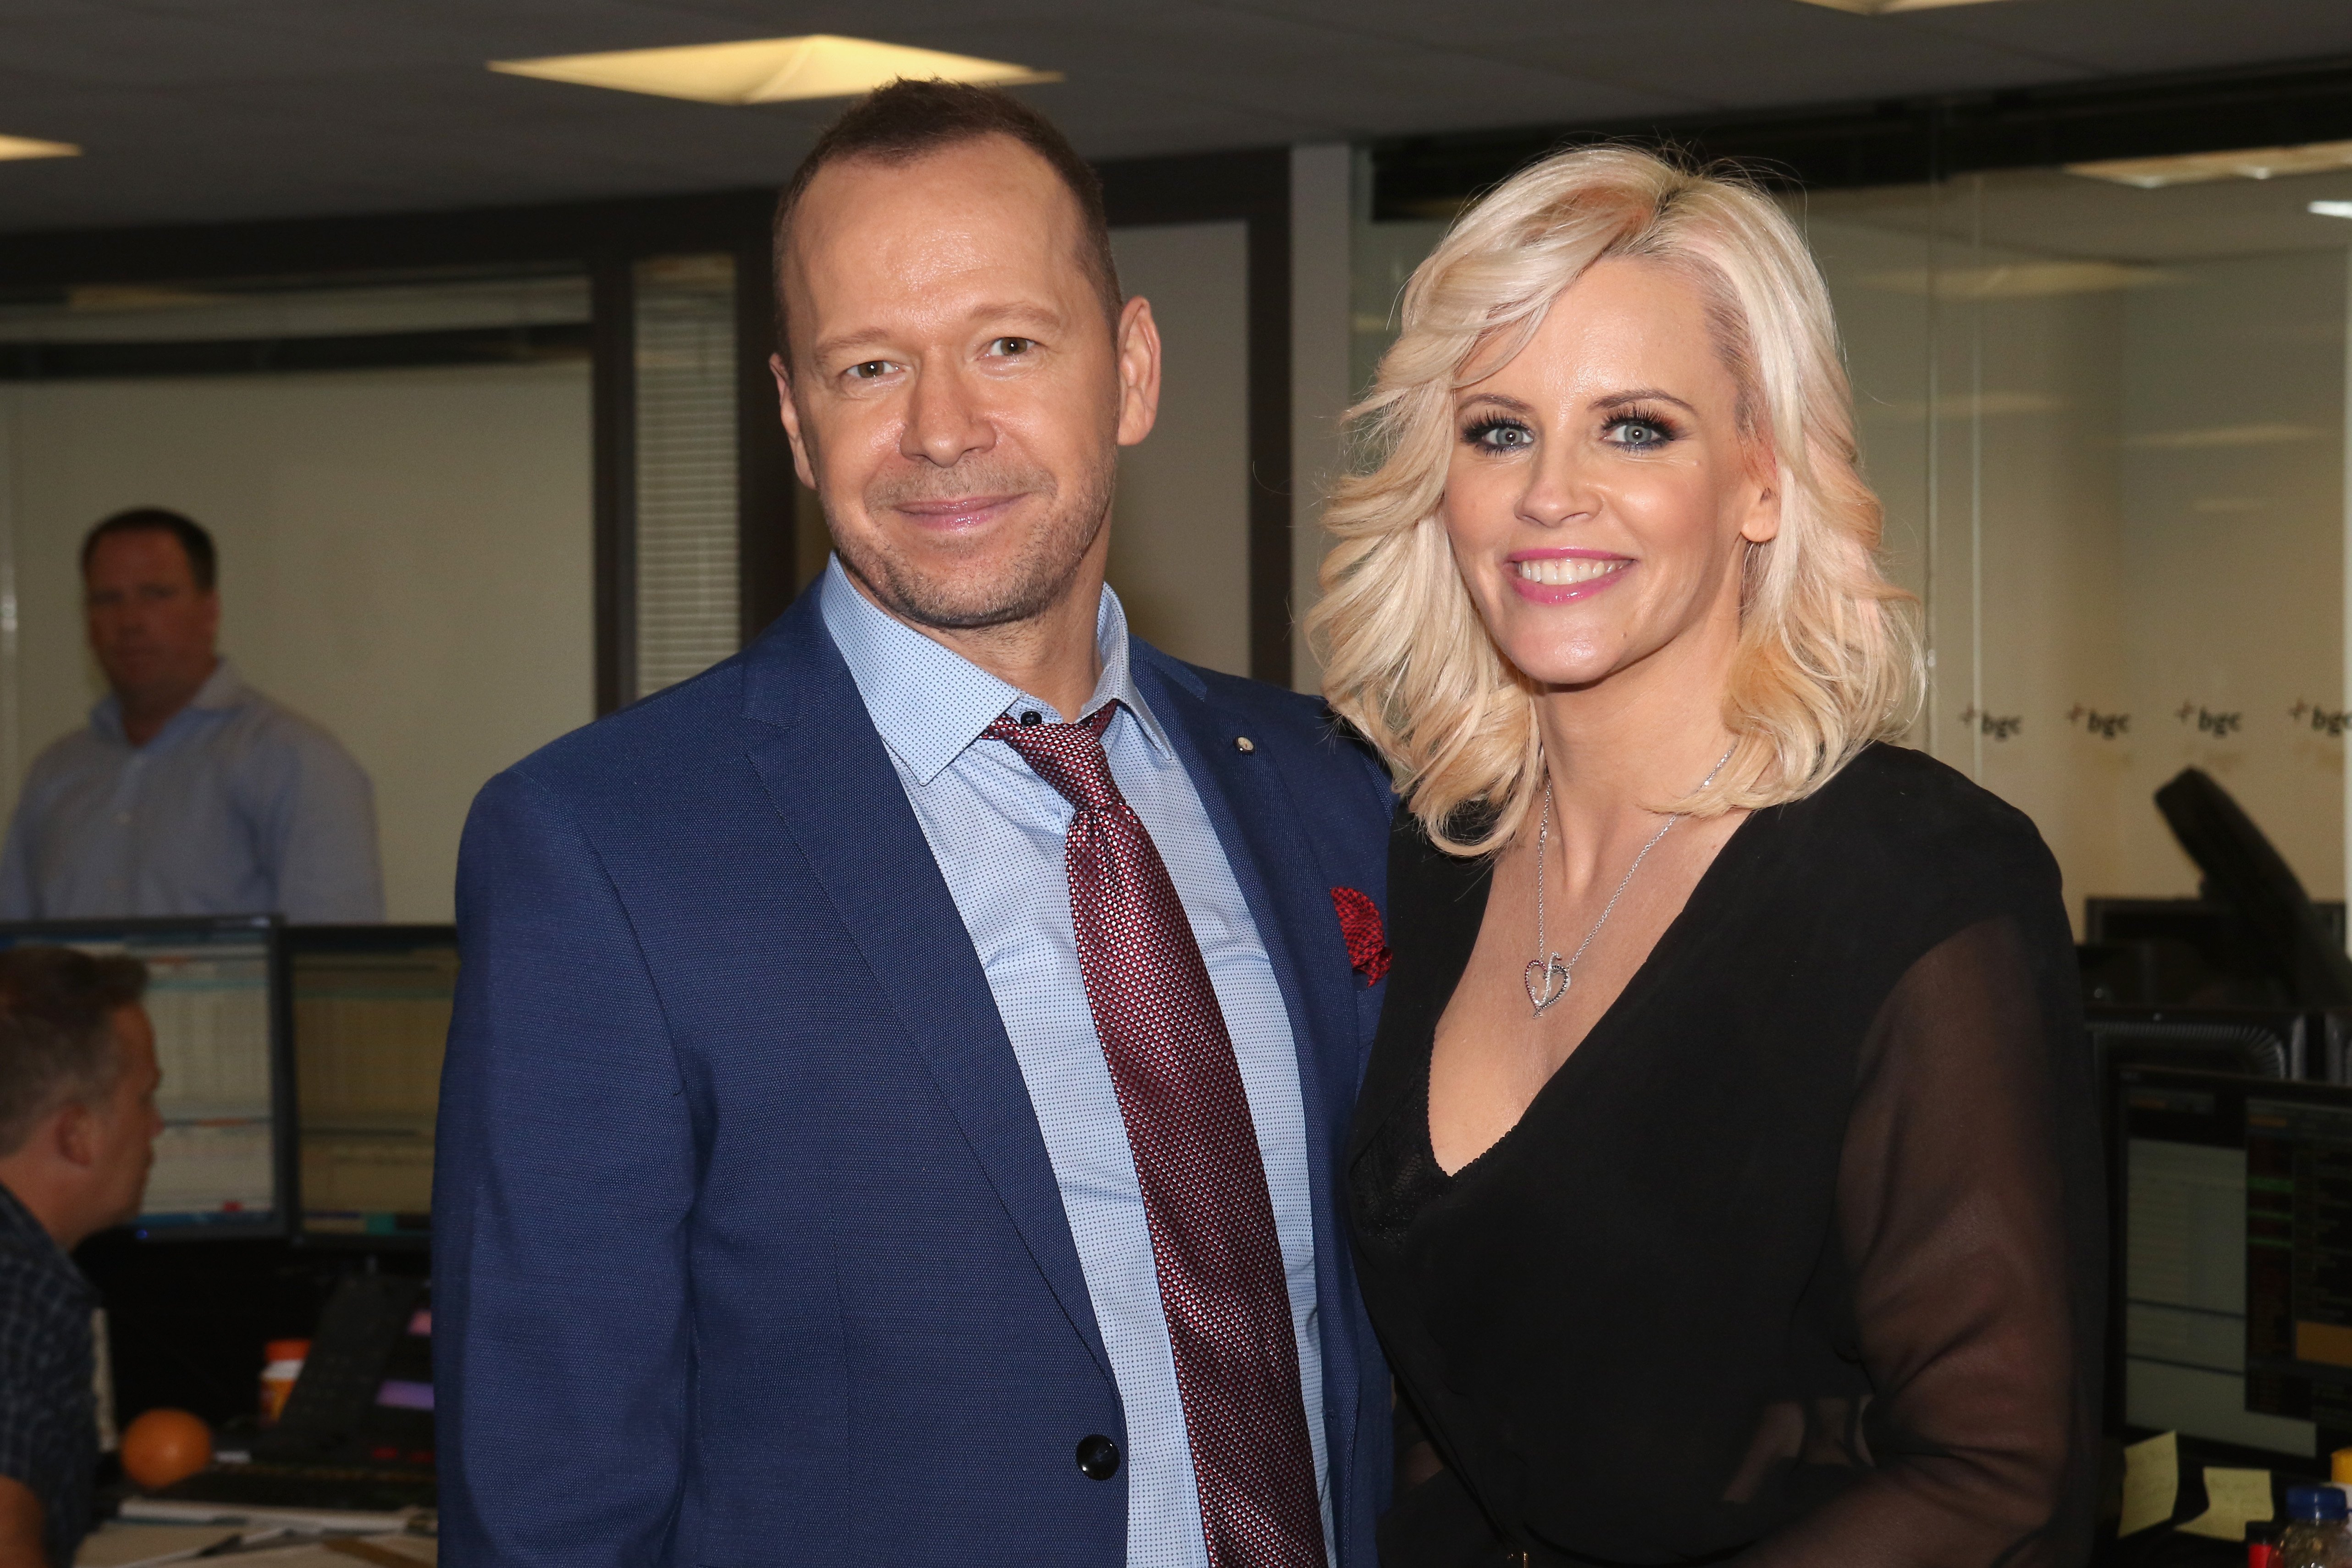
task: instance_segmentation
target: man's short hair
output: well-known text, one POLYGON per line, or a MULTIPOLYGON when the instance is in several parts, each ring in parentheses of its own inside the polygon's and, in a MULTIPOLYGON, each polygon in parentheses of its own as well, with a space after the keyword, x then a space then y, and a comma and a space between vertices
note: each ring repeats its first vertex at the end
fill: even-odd
POLYGON ((196 586, 202 592, 212 592, 216 582, 217 556, 213 538, 205 528, 181 513, 159 507, 140 507, 115 513, 95 525, 85 537, 80 551, 80 568, 86 580, 96 548, 101 539, 113 535, 134 532, 168 532, 177 539, 186 554, 196 586))
POLYGON ((790 354, 782 279, 788 250, 791 218, 808 184, 828 164, 856 158, 899 165, 990 135, 1007 136, 1043 158, 1075 200, 1081 217, 1078 261, 1097 290, 1114 331, 1122 304, 1100 177, 1047 118, 1002 90, 940 80, 898 79, 854 102, 824 132, 779 196, 772 229, 777 348, 789 363, 790 354))
POLYGON ((147 967, 139 960, 119 955, 97 956, 57 946, 24 946, 0 952, 0 1157, 17 1152, 48 1115, 66 1103, 100 1098, 112 1090, 123 1066, 111 1019, 114 1010, 142 999, 147 983, 147 967))

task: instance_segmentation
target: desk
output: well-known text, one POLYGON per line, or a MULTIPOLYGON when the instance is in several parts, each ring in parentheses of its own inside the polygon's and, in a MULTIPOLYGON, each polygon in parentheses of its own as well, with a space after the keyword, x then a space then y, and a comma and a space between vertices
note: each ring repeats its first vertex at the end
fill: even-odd
MULTIPOLYGON (((236 1532, 218 1525, 201 1526, 131 1523, 111 1520, 91 1534, 77 1555, 75 1568, 126 1568, 196 1552, 236 1532)), ((383 1553, 427 1568, 437 1563, 437 1543, 432 1538, 398 1535, 353 1538, 348 1544, 368 1549, 369 1556, 313 1541, 243 1552, 212 1561, 263 1568, 381 1568, 383 1553)))
POLYGON ((2097 1568, 2242 1568, 2247 1557, 2244 1543, 2179 1533, 2178 1526, 2204 1515, 2210 1504, 2203 1474, 2207 1467, 2270 1469, 2273 1523, 2285 1521, 2285 1489, 2325 1479, 2324 1474, 2314 1474, 2315 1461, 2281 1455, 2266 1457, 2246 1449, 2214 1445, 2190 1436, 2177 1436, 2177 1488, 2174 1509, 2168 1521, 2118 1539, 2116 1509, 2123 1491, 2123 1447, 2114 1439, 2106 1443, 2104 1501, 2090 1561, 2097 1568))

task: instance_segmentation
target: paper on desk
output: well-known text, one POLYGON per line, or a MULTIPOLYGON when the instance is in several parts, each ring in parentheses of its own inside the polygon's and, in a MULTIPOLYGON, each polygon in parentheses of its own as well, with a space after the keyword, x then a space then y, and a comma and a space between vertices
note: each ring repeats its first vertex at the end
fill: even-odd
POLYGON ((2117 1532, 2121 1537, 2169 1521, 2177 1504, 2179 1475, 2177 1433, 2168 1432, 2126 1447, 2122 1512, 2117 1532))
POLYGON ((437 1560, 436 1542, 432 1539, 403 1535, 355 1537, 340 1543, 346 1548, 355 1545, 368 1549, 372 1555, 363 1558, 338 1549, 338 1543, 315 1542, 240 1555, 227 1561, 238 1568, 362 1568, 384 1557, 395 1557, 419 1564, 417 1568, 430 1568, 437 1560))
POLYGON ((180 1561, 239 1533, 238 1529, 215 1523, 205 1525, 137 1524, 110 1521, 86 1538, 75 1558, 75 1568, 142 1568, 146 1565, 180 1561))
POLYGON ((2209 1500, 2208 1511, 2178 1526, 2179 1531, 2232 1542, 2243 1542, 2246 1523, 2254 1521, 2268 1521, 2273 1517, 2270 1471, 2208 1467, 2203 1471, 2209 1500))

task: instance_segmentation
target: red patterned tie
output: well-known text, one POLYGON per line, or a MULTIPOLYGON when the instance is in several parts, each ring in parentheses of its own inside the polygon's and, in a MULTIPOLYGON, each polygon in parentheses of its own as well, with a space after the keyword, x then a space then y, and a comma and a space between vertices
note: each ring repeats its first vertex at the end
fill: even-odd
POLYGON ((1233 1047, 1197 942, 1158 849, 1111 776, 1100 739, 1118 706, 1108 704, 1079 724, 994 722, 983 734, 1005 742, 1076 808, 1065 847, 1076 950, 1098 1038, 1112 1077, 1139 1176, 1198 1485, 1204 1535, 1211 1568, 1326 1568, 1321 1521, 1285 1270, 1258 1142, 1233 1047))

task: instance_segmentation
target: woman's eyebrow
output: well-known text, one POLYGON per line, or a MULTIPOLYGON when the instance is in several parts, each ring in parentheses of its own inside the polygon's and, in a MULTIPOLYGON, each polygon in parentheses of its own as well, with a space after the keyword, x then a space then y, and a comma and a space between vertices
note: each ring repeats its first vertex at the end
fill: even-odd
POLYGON ((1459 406, 1465 407, 1479 404, 1491 404, 1509 411, 1521 414, 1533 414, 1533 405, 1509 395, 1491 392, 1478 391, 1463 399, 1459 406))
POLYGON ((1686 401, 1657 388, 1640 388, 1609 394, 1596 399, 1589 405, 1597 410, 1645 402, 1662 402, 1672 405, 1696 416, 1698 411, 1686 401))

